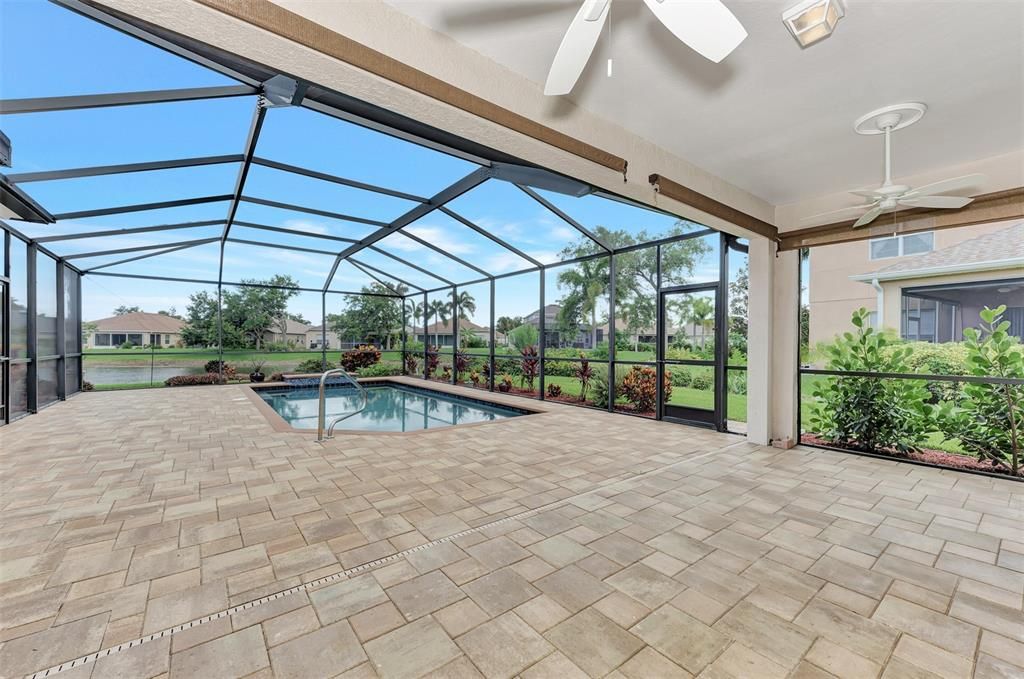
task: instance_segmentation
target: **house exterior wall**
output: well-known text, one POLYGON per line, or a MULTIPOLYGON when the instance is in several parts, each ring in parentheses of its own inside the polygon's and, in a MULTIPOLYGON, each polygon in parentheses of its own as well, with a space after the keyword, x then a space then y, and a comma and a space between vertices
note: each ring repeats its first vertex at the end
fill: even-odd
MULTIPOLYGON (((888 258, 871 260, 870 255, 870 240, 812 248, 809 256, 809 281, 803 282, 807 289, 810 314, 810 345, 829 341, 838 334, 849 329, 851 314, 862 306, 872 312, 876 312, 878 295, 870 283, 851 280, 852 276, 876 271, 906 258, 888 258)), ((964 241, 1004 229, 1005 222, 934 231, 934 250, 950 247, 964 241)), ((899 330, 899 318, 900 301, 897 294, 895 302, 889 303, 887 292, 883 312, 882 326, 899 330)), ((914 287, 922 284, 918 279, 900 281, 901 287, 914 287)), ((965 280, 991 280, 978 275, 969 275, 965 280)), ((957 282, 951 276, 949 282, 957 282)))
POLYGON ((86 339, 85 347, 89 349, 115 349, 119 347, 121 342, 105 344, 97 344, 97 335, 141 335, 142 339, 140 346, 150 343, 150 335, 160 335, 159 347, 174 347, 181 339, 180 333, 158 333, 147 330, 129 329, 128 330, 100 331, 91 332, 86 339))
MULTIPOLYGON (((934 285, 945 285, 1020 278, 1024 273, 1019 269, 1003 269, 963 274, 923 277, 912 279, 885 281, 881 282, 884 298, 884 327, 898 329, 901 325, 902 293, 903 289, 934 285)), ((979 321, 979 313, 984 306, 997 306, 1001 301, 990 299, 982 293, 967 295, 968 302, 961 305, 961 317, 963 321, 963 327, 975 327, 979 321)))

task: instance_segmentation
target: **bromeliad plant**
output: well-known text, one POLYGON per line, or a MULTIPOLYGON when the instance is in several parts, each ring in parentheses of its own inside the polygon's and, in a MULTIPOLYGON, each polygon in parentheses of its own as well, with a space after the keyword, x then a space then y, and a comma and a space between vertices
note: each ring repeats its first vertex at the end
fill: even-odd
MULTIPOLYGON (((816 400, 810 416, 811 425, 821 437, 840 446, 869 452, 894 450, 904 454, 917 450, 917 442, 923 440, 933 407, 927 403, 930 395, 923 381, 855 376, 826 377, 814 387, 812 393, 816 400)), ((861 308, 854 312, 851 319, 855 331, 845 333, 826 348, 828 369, 847 372, 909 373, 906 361, 912 350, 906 347, 891 347, 898 341, 875 331, 869 326, 867 309, 861 308)))
POLYGON ((418 361, 417 356, 410 354, 406 354, 405 359, 405 369, 407 374, 412 375, 417 375, 418 361))
MULTIPOLYGON (((992 463, 1009 468, 1013 474, 1020 473, 1024 440, 1024 386, 1013 384, 967 383, 963 388, 964 397, 960 405, 946 404, 939 413, 939 424, 945 436, 959 440, 963 448, 992 463)), ((1003 305, 993 309, 986 307, 980 312, 981 329, 967 328, 963 331, 966 343, 968 369, 971 375, 994 377, 1005 379, 1024 379, 1024 352, 1017 340, 1008 334, 1009 321, 1001 320, 1007 306, 1003 305)))

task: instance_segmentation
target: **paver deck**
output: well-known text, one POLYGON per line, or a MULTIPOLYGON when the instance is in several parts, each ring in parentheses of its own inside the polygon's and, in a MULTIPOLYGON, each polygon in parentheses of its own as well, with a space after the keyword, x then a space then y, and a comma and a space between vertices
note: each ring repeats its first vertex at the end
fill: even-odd
POLYGON ((1024 674, 1024 484, 800 447, 788 452, 749 444, 741 437, 555 404, 535 404, 542 414, 406 436, 344 435, 320 445, 309 435, 275 431, 240 386, 83 394, 0 430, 0 678, 28 674, 305 583, 316 585, 59 673, 73 679, 109 677, 576 677, 998 677, 1024 674), (319 581, 381 558, 379 566, 319 581))

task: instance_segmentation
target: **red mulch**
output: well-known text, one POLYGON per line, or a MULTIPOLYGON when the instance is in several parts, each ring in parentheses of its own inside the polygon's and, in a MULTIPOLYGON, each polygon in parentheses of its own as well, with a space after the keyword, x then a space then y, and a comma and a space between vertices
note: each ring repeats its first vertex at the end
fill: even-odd
MULTIPOLYGON (((890 450, 878 451, 874 454, 884 455, 896 459, 907 459, 936 465, 953 469, 979 471, 1009 476, 1014 475, 1004 467, 972 457, 933 449, 922 449, 918 452, 913 452, 905 454, 890 450)), ((826 440, 812 434, 803 434, 800 442, 833 447, 839 447, 826 440)), ((1024 478, 1024 469, 1017 473, 1017 478, 1024 478)))

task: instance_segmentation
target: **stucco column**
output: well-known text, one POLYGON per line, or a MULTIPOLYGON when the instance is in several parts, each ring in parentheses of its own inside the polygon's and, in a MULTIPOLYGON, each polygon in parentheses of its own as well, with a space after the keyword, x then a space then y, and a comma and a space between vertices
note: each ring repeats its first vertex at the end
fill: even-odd
POLYGON ((767 444, 770 437, 771 425, 771 404, 772 361, 773 317, 772 311, 775 259, 773 252, 774 246, 765 238, 751 238, 749 242, 748 344, 747 399, 747 433, 749 441, 760 444, 767 444))
POLYGON ((775 259, 773 293, 772 381, 770 393, 770 402, 772 410, 771 439, 790 437, 794 440, 800 439, 797 424, 798 402, 799 318, 800 299, 799 278, 800 259, 798 251, 781 252, 775 259))
POLYGON ((752 443, 767 444, 771 440, 788 436, 796 439, 797 358, 799 293, 798 286, 799 254, 791 251, 775 254, 776 246, 765 238, 751 238, 749 247, 748 366, 747 404, 748 438, 752 443))

